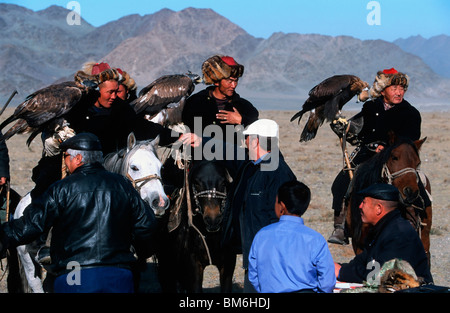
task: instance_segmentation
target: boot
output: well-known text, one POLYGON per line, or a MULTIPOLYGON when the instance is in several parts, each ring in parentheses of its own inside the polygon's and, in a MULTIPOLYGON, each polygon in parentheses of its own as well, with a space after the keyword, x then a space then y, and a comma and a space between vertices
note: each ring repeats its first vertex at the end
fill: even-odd
POLYGON ((334 219, 334 230, 330 237, 329 236, 328 242, 336 244, 345 245, 349 243, 349 241, 346 235, 345 234, 345 209, 341 209, 340 213, 336 216, 335 214, 334 219))

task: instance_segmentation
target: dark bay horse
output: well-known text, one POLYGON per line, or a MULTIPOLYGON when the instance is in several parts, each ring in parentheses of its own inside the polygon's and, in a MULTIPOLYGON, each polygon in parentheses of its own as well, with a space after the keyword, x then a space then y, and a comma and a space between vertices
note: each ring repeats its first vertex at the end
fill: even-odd
POLYGON ((167 218, 167 223, 162 225, 162 235, 160 239, 161 245, 157 253, 160 281, 163 292, 175 292, 180 291, 194 293, 202 292, 203 275, 205 267, 212 264, 219 268, 221 292, 232 292, 232 279, 236 262, 236 254, 229 250, 222 248, 220 244, 222 234, 221 230, 223 210, 225 206, 226 196, 231 179, 225 167, 217 161, 199 161, 190 167, 189 174, 185 174, 185 184, 171 201, 171 208, 167 218))
POLYGON ((364 239, 369 229, 369 225, 362 223, 359 206, 362 200, 357 194, 357 192, 375 183, 382 182, 392 184, 398 188, 401 195, 403 216, 408 219, 420 235, 424 248, 429 260, 430 239, 429 238, 432 220, 432 208, 431 203, 426 205, 421 193, 421 188, 423 193, 425 188, 431 198, 431 189, 429 180, 425 177, 421 179, 420 171, 418 171, 420 163, 419 151, 426 138, 414 141, 403 138, 396 138, 392 137, 390 145, 367 161, 359 165, 356 170, 350 187, 350 191, 346 207, 347 211, 346 220, 346 230, 348 234, 352 239, 353 250, 358 254, 362 251, 364 243, 364 239))

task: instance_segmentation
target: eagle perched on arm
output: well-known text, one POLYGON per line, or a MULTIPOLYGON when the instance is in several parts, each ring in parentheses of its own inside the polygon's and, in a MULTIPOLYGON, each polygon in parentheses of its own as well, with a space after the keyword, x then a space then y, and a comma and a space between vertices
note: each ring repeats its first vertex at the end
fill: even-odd
MULTIPOLYGON (((137 114, 146 114, 150 116, 154 116, 164 110, 175 108, 175 112, 172 113, 179 112, 180 116, 186 99, 190 96, 195 89, 195 85, 203 82, 200 75, 190 73, 184 74, 179 74, 167 75, 160 77, 144 88, 139 93, 139 97, 130 103, 137 114), (177 105, 168 106, 173 103, 177 105)), ((168 123, 171 124, 178 122, 169 117, 168 123)))
POLYGON ((312 140, 316 136, 318 129, 323 123, 326 120, 330 122, 338 117, 343 106, 357 94, 360 95, 369 85, 358 77, 353 75, 336 75, 326 79, 312 88, 309 92, 309 96, 302 106, 302 110, 298 112, 291 118, 291 122, 297 118, 299 123, 304 113, 311 111, 308 120, 301 134, 300 142, 312 140))
POLYGON ((75 75, 75 81, 69 81, 48 86, 37 91, 26 97, 25 101, 18 106, 12 115, 0 124, 0 131, 7 125, 15 121, 17 122, 4 134, 5 140, 8 139, 17 133, 23 133, 32 132, 27 141, 28 147, 32 140, 41 132, 47 129, 54 129, 59 126, 63 127, 65 122, 64 117, 81 99, 85 95, 92 89, 97 87, 97 82, 90 77, 81 75, 75 75))

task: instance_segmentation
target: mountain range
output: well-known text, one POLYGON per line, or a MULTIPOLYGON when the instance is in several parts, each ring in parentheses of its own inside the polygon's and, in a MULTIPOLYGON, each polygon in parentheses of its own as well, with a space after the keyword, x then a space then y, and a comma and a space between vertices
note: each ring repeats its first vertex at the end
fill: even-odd
MULTIPOLYGON (((406 97, 414 100, 417 107, 432 107, 447 108, 446 100, 450 95, 450 60, 445 54, 450 44, 450 36, 442 35, 430 38, 414 37, 389 42, 381 40, 365 40, 344 36, 331 37, 317 34, 275 33, 266 39, 253 37, 243 29, 212 10, 188 8, 177 12, 166 9, 147 15, 129 15, 96 28, 81 18, 81 25, 68 25, 66 18, 71 11, 56 5, 37 12, 16 5, 0 3, 0 100, 3 104, 15 88, 20 92, 10 105, 17 105, 29 94, 56 81, 73 80, 73 75, 87 61, 103 61, 129 72, 136 81, 140 89, 162 75, 191 72, 201 74, 201 63, 211 55, 218 54, 231 55, 246 68, 237 90, 240 95, 248 99, 259 109, 298 109, 306 98, 310 89, 325 78, 337 74, 354 74, 371 84, 378 70, 394 67, 410 76, 410 87, 406 97)), ((197 86, 197 91, 205 86, 197 86)))

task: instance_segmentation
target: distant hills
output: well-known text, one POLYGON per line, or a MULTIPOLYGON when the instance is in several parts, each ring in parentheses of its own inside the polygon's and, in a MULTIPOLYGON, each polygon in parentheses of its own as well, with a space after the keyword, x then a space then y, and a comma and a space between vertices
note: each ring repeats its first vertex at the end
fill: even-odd
POLYGON ((238 62, 245 65, 245 72, 237 90, 242 96, 252 101, 258 109, 296 109, 300 107, 312 87, 327 77, 337 74, 356 74, 371 84, 377 71, 386 68, 394 67, 409 74, 412 83, 407 95, 419 108, 443 103, 450 97, 450 61, 446 54, 450 45, 450 36, 442 35, 427 39, 416 37, 397 40, 393 43, 381 40, 361 40, 351 37, 341 36, 335 37, 309 34, 287 33, 275 33, 267 39, 253 37, 240 27, 212 10, 188 8, 177 12, 167 9, 146 16, 130 15, 96 28, 82 19, 81 25, 69 26, 65 20, 70 11, 62 7, 53 6, 41 11, 35 12, 16 5, 0 3, 0 102, 4 102, 15 88, 19 91, 12 105, 20 103, 28 94, 57 81, 73 79, 73 75, 86 61, 104 61, 128 71, 142 88, 161 75, 191 71, 201 74, 201 64, 208 57, 216 53, 234 56, 238 62))

